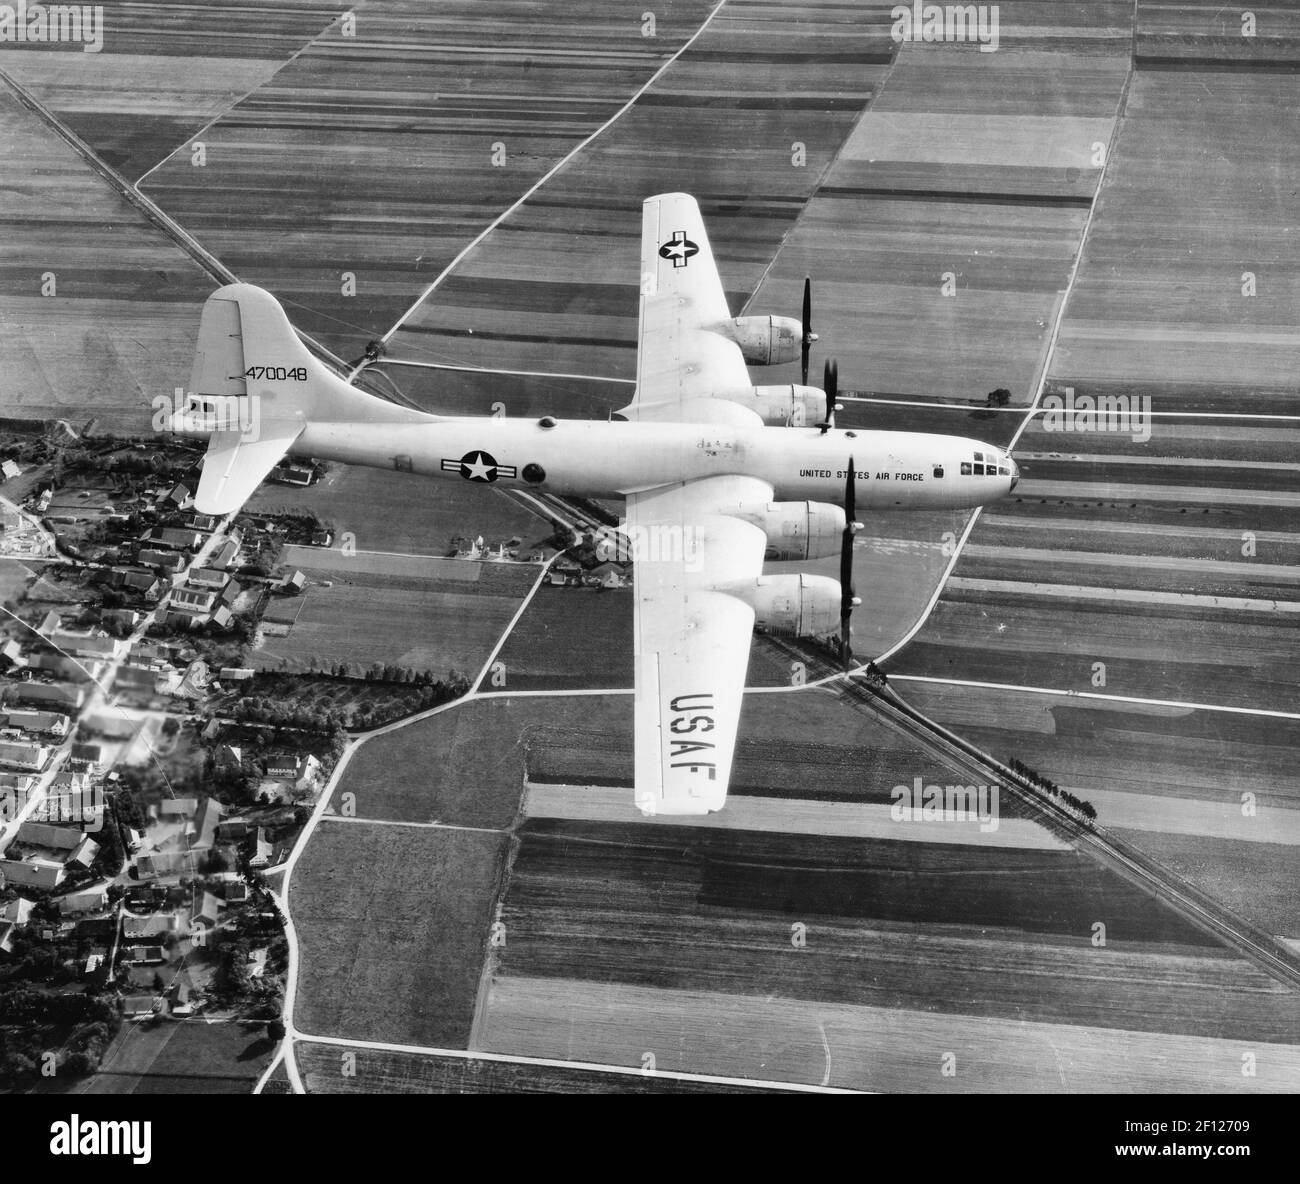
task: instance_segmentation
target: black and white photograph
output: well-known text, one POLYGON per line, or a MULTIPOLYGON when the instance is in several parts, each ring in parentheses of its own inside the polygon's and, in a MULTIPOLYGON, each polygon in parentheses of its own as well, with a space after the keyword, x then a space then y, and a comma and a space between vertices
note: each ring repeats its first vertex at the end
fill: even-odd
POLYGON ((1100 1168, 1124 1158, 1247 1159, 1300 1072, 1300 4, 1170 0, 1018 0, 970 5, 849 0, 16 0, 0 10, 0 1092, 38 1118, 20 1141, 46 1165, 67 1154, 168 1167, 160 1115, 271 1116, 263 1094, 309 1094, 298 1114, 421 1112, 410 1095, 858 1095, 859 1121, 896 1122, 879 1103, 1038 1095, 1048 1116, 1088 1094, 1110 1097, 1087 1145, 1100 1168))

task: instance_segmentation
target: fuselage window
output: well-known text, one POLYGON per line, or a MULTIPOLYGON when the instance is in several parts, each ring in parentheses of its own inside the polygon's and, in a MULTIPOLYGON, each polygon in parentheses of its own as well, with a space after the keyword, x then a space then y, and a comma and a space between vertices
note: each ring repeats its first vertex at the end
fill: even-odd
POLYGON ((972 475, 972 463, 968 461, 960 463, 960 471, 961 475, 972 475))
POLYGON ((979 475, 981 476, 985 474, 985 466, 981 463, 975 463, 973 466, 974 475, 979 475))
POLYGON ((933 467, 933 474, 934 478, 939 479, 943 478, 944 474, 944 467, 940 464, 935 464, 933 467))

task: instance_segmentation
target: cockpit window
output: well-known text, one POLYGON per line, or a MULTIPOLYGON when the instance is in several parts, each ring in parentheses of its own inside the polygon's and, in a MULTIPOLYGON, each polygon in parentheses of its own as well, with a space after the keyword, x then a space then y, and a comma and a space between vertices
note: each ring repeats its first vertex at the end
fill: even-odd
POLYGON ((961 475, 972 475, 972 463, 968 461, 960 462, 960 471, 961 475))
POLYGON ((1010 476, 1010 471, 1007 466, 998 466, 997 473, 1000 476, 1010 476))

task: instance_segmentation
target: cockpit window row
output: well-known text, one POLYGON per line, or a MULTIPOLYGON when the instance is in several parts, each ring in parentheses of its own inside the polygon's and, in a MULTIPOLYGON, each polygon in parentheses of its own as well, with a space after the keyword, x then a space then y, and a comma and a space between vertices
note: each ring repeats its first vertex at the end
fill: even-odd
POLYGON ((994 476, 1010 476, 1010 468, 1005 464, 998 464, 995 455, 975 451, 973 455, 973 461, 963 461, 960 465, 961 475, 994 476))

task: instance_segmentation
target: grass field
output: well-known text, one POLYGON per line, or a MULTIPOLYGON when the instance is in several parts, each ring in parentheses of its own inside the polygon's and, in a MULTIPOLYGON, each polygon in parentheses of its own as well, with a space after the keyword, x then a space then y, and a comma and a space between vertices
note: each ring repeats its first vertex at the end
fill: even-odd
POLYGON ((343 566, 347 562, 322 553, 320 559, 335 566, 303 567, 310 580, 288 637, 266 636, 263 645, 251 653, 252 664, 261 670, 305 670, 312 657, 326 663, 353 662, 366 666, 377 662, 430 671, 442 677, 454 669, 472 678, 487 657, 524 596, 538 576, 538 567, 523 564, 455 565, 452 573, 463 578, 439 581, 366 572, 343 566))
POLYGON ((209 1024, 199 1019, 180 1023, 126 1024, 105 1055, 101 1071, 88 1080, 81 1092, 96 1093, 175 1094, 250 1093, 270 1059, 276 1045, 266 1036, 264 1025, 258 1025, 255 1030, 236 1022, 209 1024))
POLYGON ((489 929, 508 840, 503 834, 326 821, 317 828, 296 866, 289 899, 302 950, 294 1023, 308 1033, 441 1047, 465 1047, 469 1037, 489 929))
POLYGON ((334 797, 336 808, 342 794, 353 793, 357 817, 394 822, 441 822, 447 825, 506 828, 514 824, 528 763, 547 736, 582 727, 599 736, 622 729, 625 703, 585 697, 570 699, 517 699, 475 700, 369 740, 355 752, 340 781, 334 797))

